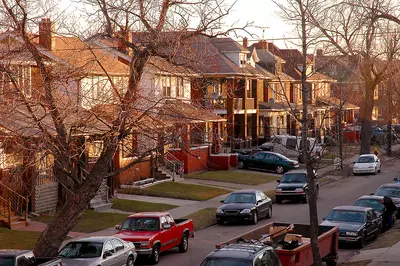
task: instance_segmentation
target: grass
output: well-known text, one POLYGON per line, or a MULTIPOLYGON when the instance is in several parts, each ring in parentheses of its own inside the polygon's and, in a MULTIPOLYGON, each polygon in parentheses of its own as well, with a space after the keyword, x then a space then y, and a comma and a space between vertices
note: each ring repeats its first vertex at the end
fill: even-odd
POLYGON ((12 230, 4 227, 0 227, 0 249, 33 249, 41 233, 39 232, 32 232, 12 230))
POLYGON ((273 203, 277 202, 276 201, 275 192, 275 190, 267 190, 269 191, 264 191, 264 194, 270 198, 271 198, 273 203))
MULTIPOLYGON (((113 227, 118 224, 120 224, 126 219, 128 215, 124 214, 116 213, 111 213, 97 212, 90 210, 86 210, 80 219, 77 224, 71 231, 89 233, 98 231, 113 227)), ((54 220, 55 216, 38 216, 33 220, 49 224, 54 220)))
POLYGON ((169 204, 155 203, 139 201, 120 199, 115 197, 112 201, 113 205, 112 208, 128 212, 136 213, 139 212, 143 212, 162 211, 166 211, 175 208, 179 206, 169 204))
POLYGON ((216 208, 205 208, 182 218, 190 219, 189 218, 193 220, 194 226, 196 231, 203 229, 212 225, 216 224, 216 208))
POLYGON ((230 193, 231 191, 219 188, 212 187, 200 185, 190 184, 177 183, 173 182, 168 182, 155 185, 147 188, 141 189, 134 189, 130 188, 120 189, 118 193, 127 194, 132 194, 150 196, 172 198, 191 200, 203 201, 225 194, 230 193))
POLYGON ((188 178, 207 180, 240 184, 253 185, 257 185, 267 183, 275 180, 279 177, 274 176, 259 174, 243 171, 239 172, 229 171, 208 171, 202 173, 192 174, 185 176, 188 178))

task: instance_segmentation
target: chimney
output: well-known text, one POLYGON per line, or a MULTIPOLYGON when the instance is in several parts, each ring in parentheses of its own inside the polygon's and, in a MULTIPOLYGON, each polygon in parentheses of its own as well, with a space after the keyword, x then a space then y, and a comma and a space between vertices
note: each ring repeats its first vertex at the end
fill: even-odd
POLYGON ((317 49, 316 54, 316 56, 320 57, 323 56, 323 50, 321 49, 317 49))
POLYGON ((261 49, 268 50, 268 42, 265 40, 260 40, 258 43, 258 48, 261 49))
POLYGON ((243 39, 243 45, 246 49, 248 46, 248 39, 249 38, 245 37, 243 39))
POLYGON ((123 43, 122 39, 123 39, 129 42, 130 41, 132 41, 132 37, 129 31, 129 30, 120 29, 122 30, 118 31, 118 36, 120 36, 120 38, 118 38, 118 45, 117 50, 121 52, 127 54, 129 53, 128 49, 130 49, 123 43))
POLYGON ((54 30, 54 24, 55 23, 51 22, 50 18, 42 18, 40 22, 39 23, 39 44, 45 48, 45 49, 52 50, 54 49, 54 41, 52 37, 54 30))

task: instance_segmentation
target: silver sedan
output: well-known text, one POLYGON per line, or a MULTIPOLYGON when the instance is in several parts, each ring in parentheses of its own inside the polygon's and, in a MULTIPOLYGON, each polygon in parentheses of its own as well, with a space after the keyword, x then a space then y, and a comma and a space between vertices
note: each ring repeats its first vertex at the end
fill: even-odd
POLYGON ((126 242, 119 238, 110 236, 105 237, 93 237, 78 239, 67 243, 59 252, 58 257, 61 258, 63 266, 95 266, 99 265, 106 266, 133 266, 137 256, 135 248, 133 244, 129 242, 126 242))

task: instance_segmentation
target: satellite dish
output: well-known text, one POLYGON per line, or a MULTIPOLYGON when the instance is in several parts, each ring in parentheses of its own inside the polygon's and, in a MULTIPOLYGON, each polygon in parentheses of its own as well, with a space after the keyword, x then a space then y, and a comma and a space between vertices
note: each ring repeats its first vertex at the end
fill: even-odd
POLYGON ((217 100, 219 96, 218 93, 214 92, 211 93, 211 97, 213 100, 217 100))
POLYGON ((269 101, 267 101, 271 104, 274 104, 275 103, 275 99, 273 98, 269 98, 269 101))

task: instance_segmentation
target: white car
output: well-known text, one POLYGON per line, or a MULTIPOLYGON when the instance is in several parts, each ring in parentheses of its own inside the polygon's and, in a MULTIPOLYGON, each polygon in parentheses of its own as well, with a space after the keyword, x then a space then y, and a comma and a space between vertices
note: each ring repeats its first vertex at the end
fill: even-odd
POLYGON ((354 165, 353 168, 353 175, 370 173, 376 174, 381 172, 381 163, 379 158, 374 154, 363 154, 356 160, 354 165))

